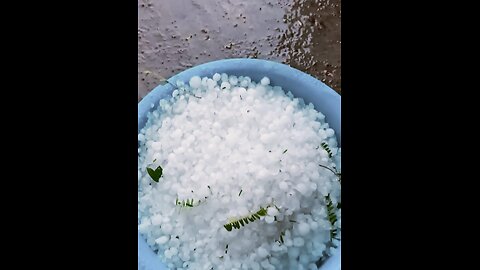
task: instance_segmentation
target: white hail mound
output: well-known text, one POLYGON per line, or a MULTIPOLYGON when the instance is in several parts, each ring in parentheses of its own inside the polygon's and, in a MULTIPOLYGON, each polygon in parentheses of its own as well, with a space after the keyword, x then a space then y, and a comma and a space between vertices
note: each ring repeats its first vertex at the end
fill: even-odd
POLYGON ((211 78, 192 77, 187 85, 178 81, 171 98, 161 100, 157 109, 149 113, 147 123, 138 136, 139 145, 138 168, 138 205, 139 231, 170 269, 297 269, 318 269, 315 263, 333 252, 339 243, 341 222, 341 210, 336 207, 340 200, 340 187, 339 176, 335 173, 340 171, 340 151, 333 131, 324 120, 324 115, 314 109, 312 104, 306 105, 290 93, 285 94, 281 87, 269 85, 271 81, 265 77, 257 84, 248 77, 239 77, 216 74, 211 78), (147 172, 147 167, 154 169, 159 166, 163 167, 163 176, 155 183, 147 172), (331 239, 332 230, 336 230, 335 238, 331 239), (334 207, 327 207, 329 199, 334 207), (332 215, 336 218, 332 225, 331 219, 332 215))

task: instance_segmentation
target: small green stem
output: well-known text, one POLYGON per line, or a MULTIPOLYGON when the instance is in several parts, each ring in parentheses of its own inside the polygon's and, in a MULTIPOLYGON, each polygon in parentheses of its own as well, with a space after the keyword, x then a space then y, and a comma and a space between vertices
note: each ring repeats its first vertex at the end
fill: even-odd
POLYGON ((339 173, 324 165, 319 164, 319 166, 325 168, 329 170, 333 173, 338 176, 339 174, 339 173))

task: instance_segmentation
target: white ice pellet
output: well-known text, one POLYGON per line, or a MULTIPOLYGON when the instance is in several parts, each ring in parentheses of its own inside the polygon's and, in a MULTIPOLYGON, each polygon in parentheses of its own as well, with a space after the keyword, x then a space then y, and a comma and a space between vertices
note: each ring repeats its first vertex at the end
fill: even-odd
POLYGON ((244 80, 240 81, 240 86, 242 87, 246 87, 250 84, 249 83, 246 79, 242 79, 244 80))
POLYGON ((288 249, 288 257, 291 258, 297 258, 299 256, 300 250, 298 247, 293 247, 288 249))
POLYGON ((229 82, 222 82, 220 86, 220 89, 223 90, 230 90, 231 85, 230 84, 229 82))
POLYGON ((308 234, 310 230, 310 226, 306 223, 303 222, 298 225, 298 231, 300 235, 304 236, 308 234))
MULTIPOLYGON (((165 250, 164 255, 167 259, 171 259, 173 256, 173 255, 170 249, 166 249, 168 250, 165 250)), ((170 265, 169 268, 171 267, 170 265)))
POLYGON ((201 80, 201 86, 206 87, 207 86, 207 82, 208 78, 207 77, 203 77, 201 80))
POLYGON ((138 225, 138 228, 139 232, 144 233, 148 231, 151 225, 149 222, 144 222, 146 223, 140 223, 142 224, 138 225))
POLYGON ((274 217, 272 216, 266 216, 265 218, 265 222, 269 224, 273 223, 274 221, 274 217))
POLYGON ((152 216, 151 220, 151 224, 155 226, 160 225, 162 222, 162 217, 159 215, 155 215, 153 216, 152 216))
POLYGON ((288 188, 288 184, 285 182, 283 181, 279 183, 279 187, 282 191, 286 191, 288 188))
POLYGON ((208 79, 207 82, 207 86, 209 90, 213 90, 213 89, 217 84, 217 82, 212 79, 208 79))
POLYGON ((264 77, 262 78, 260 83, 263 85, 269 85, 270 83, 270 79, 268 77, 264 77))
POLYGON ((162 226, 162 230, 167 234, 170 234, 171 233, 173 229, 172 225, 167 223, 168 224, 166 224, 162 226))
POLYGON ((178 249, 174 247, 173 246, 170 250, 170 251, 173 257, 174 256, 178 254, 178 249))
POLYGON ((306 195, 309 192, 310 188, 306 185, 303 183, 299 183, 295 186, 296 190, 298 190, 302 195, 306 195))
POLYGON ((303 238, 299 237, 295 237, 293 240, 293 245, 297 247, 299 247, 303 246, 305 241, 304 240, 303 238))
POLYGON ((257 251, 257 253, 260 258, 264 258, 268 256, 269 255, 268 251, 264 248, 263 247, 259 247, 257 251))
POLYGON ((229 79, 229 83, 233 86, 237 85, 238 81, 238 78, 235 76, 230 76, 229 79))
POLYGON ((303 264, 304 265, 308 264, 310 260, 309 261, 309 256, 308 256, 305 254, 301 254, 299 257, 299 262, 303 264))
POLYGON ((270 216, 275 216, 279 214, 279 211, 274 207, 269 207, 267 210, 267 214, 270 216))
POLYGON ((334 130, 330 128, 326 129, 326 136, 329 137, 330 137, 334 135, 334 130))
POLYGON ((162 236, 158 238, 155 241, 157 244, 162 245, 168 242, 169 238, 168 236, 162 236))
POLYGON ((269 270, 270 269, 275 269, 269 262, 268 260, 264 260, 261 262, 261 266, 265 269, 269 270))
POLYGON ((195 88, 199 88, 201 86, 202 80, 199 76, 194 76, 190 79, 189 83, 190 87, 195 88))
MULTIPOLYGON (((256 82, 249 77, 215 73, 211 78, 195 76, 186 82, 176 81, 178 89, 174 89, 171 96, 157 102, 158 106, 147 115, 147 122, 138 135, 138 231, 169 269, 259 269, 297 270, 318 269, 314 263, 325 255, 337 251, 330 248, 330 224, 323 197, 329 195, 334 203, 340 202, 340 182, 330 171, 317 165, 334 166, 340 171, 341 149, 336 140, 335 132, 325 120, 325 116, 290 93, 285 94, 281 87, 272 85, 268 77, 260 76, 261 80, 256 82), (225 224, 251 215, 261 208, 266 209, 266 215, 248 224, 244 223, 239 229, 226 230, 225 224), (162 165, 163 175, 158 183, 153 182, 146 169, 154 167, 162 165), (194 207, 184 207, 175 204, 176 200, 181 201, 192 198, 194 207), (317 148, 323 142, 328 143, 333 155, 331 159, 322 148, 317 148)), ((337 210, 337 236, 341 237, 341 213, 337 210)), ((333 244, 339 246, 339 242, 334 239, 333 244)))
POLYGON ((179 95, 179 91, 180 90, 176 89, 172 92, 172 97, 177 97, 179 95))

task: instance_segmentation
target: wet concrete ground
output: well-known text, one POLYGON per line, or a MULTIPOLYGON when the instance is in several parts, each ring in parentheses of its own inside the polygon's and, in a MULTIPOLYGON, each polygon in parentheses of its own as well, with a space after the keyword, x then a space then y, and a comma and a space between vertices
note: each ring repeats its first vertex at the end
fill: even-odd
POLYGON ((341 92, 341 77, 340 0, 282 0, 276 1, 262 0, 138 0, 138 101, 157 85, 178 72, 201 63, 227 58, 240 57, 267 59, 285 63, 308 73, 324 82, 339 93, 341 92))

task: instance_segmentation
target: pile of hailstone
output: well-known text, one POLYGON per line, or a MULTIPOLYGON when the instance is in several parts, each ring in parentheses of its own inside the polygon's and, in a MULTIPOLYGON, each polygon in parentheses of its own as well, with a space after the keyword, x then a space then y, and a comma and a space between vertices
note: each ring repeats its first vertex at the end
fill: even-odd
POLYGON ((317 262, 332 255, 339 243, 341 222, 340 193, 340 153, 334 131, 325 120, 325 116, 290 93, 285 93, 280 86, 272 86, 266 76, 257 84, 249 78, 216 73, 212 78, 193 76, 187 84, 179 81, 170 99, 162 99, 156 109, 149 113, 147 123, 138 135, 138 207, 139 231, 159 257, 171 269, 318 269, 317 262), (146 169, 160 167, 164 170, 158 182, 153 181, 146 169))

